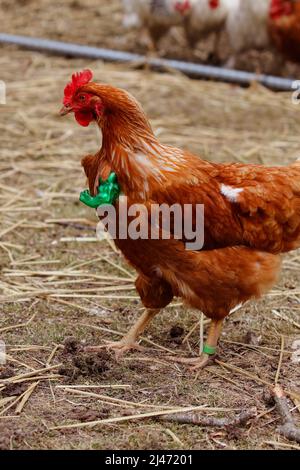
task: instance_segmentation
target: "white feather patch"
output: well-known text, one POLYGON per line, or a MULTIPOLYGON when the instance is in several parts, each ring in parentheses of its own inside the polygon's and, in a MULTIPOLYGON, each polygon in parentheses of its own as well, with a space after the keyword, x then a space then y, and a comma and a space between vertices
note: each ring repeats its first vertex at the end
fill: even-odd
POLYGON ((221 194, 225 196, 230 202, 237 202, 238 198, 238 196, 242 191, 243 193, 243 188, 234 188, 230 186, 222 184, 221 187, 221 194))

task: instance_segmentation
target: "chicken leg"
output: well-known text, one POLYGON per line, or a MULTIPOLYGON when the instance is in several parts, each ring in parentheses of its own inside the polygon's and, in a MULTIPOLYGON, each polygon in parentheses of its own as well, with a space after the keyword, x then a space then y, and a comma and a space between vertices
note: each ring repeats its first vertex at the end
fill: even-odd
MULTIPOLYGON (((115 350, 116 359, 119 360, 127 351, 132 350, 141 350, 145 349, 138 343, 138 338, 146 328, 152 320, 154 316, 159 313, 160 309, 146 309, 142 315, 137 321, 124 336, 120 341, 115 342, 111 342, 105 345, 105 348, 115 350)), ((103 348, 103 346, 97 347, 89 347, 88 350, 92 352, 103 348)))
POLYGON ((223 320, 212 320, 210 326, 208 336, 202 353, 199 357, 195 358, 173 357, 170 356, 169 359, 175 362, 186 364, 191 366, 191 370, 196 370, 202 368, 206 366, 209 360, 210 356, 212 356, 215 352, 220 335, 222 330, 223 320))

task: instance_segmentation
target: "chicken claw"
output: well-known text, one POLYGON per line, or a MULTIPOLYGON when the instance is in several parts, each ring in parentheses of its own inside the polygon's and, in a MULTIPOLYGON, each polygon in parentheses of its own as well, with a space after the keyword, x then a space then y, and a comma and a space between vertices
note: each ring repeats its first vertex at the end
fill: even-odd
POLYGON ((138 343, 129 339, 122 339, 122 340, 115 342, 108 342, 107 344, 99 346, 89 346, 85 348, 86 353, 87 352, 98 352, 104 349, 110 350, 115 350, 115 356, 117 361, 122 358, 123 355, 130 350, 134 350, 143 351, 146 349, 143 347, 138 343))
POLYGON ((199 357, 193 358, 178 357, 168 356, 168 359, 174 362, 185 364, 190 366, 188 370, 197 370, 201 368, 204 368, 209 362, 210 357, 208 354, 202 353, 199 357))
POLYGON ((146 349, 143 347, 137 342, 129 340, 124 339, 116 342, 112 342, 108 343, 105 345, 106 349, 110 349, 115 350, 115 356, 117 361, 118 361, 122 358, 125 353, 131 350, 145 351, 144 350, 146 349))

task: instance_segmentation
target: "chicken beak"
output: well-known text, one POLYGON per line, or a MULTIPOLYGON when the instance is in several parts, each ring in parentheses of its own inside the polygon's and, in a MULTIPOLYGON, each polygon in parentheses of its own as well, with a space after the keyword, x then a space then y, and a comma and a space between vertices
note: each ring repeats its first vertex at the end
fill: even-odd
POLYGON ((63 106, 60 111, 59 114, 60 116, 64 116, 71 112, 72 111, 72 107, 68 106, 63 106))

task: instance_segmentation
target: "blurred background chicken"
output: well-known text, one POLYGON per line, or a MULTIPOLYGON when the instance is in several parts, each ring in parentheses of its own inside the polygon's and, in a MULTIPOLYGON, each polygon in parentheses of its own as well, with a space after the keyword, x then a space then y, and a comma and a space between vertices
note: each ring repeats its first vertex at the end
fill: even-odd
POLYGON ((271 0, 227 0, 229 8, 226 23, 226 31, 228 36, 231 52, 231 56, 226 65, 231 68, 235 67, 237 58, 242 53, 254 49, 265 49, 270 47, 270 37, 268 31, 268 23, 271 0))
POLYGON ((188 44, 191 49, 194 49, 198 42, 211 34, 215 34, 215 38, 213 50, 213 58, 219 58, 219 48, 220 40, 230 6, 232 0, 193 0, 191 7, 191 12, 184 20, 184 26, 185 34, 188 44))
POLYGON ((135 7, 137 2, 134 0, 123 0, 123 7, 124 13, 123 22, 123 26, 127 29, 139 27, 141 26, 141 22, 138 15, 135 7))
POLYGON ((173 26, 182 25, 185 18, 191 12, 191 2, 196 0, 123 0, 125 14, 123 22, 124 26, 129 27, 133 27, 148 30, 150 42, 149 47, 150 51, 158 51, 158 43, 169 31, 173 26))
MULTIPOLYGON (((299 23, 300 9, 299 2, 295 0, 123 0, 124 13, 123 24, 128 29, 134 29, 148 31, 148 46, 150 51, 158 53, 159 42, 174 27, 180 27, 184 35, 183 44, 187 44, 185 51, 187 57, 194 61, 203 57, 203 51, 197 51, 197 46, 211 35, 215 36, 211 52, 209 52, 210 46, 206 47, 209 62, 213 61, 222 62, 229 68, 236 68, 238 59, 253 50, 262 51, 268 51, 272 53, 271 64, 277 74, 282 72, 283 60, 300 61, 300 42, 299 23)), ((255 70, 261 72, 259 64, 255 70)))
POLYGON ((271 38, 275 46, 282 55, 285 58, 292 61, 300 62, 300 2, 293 0, 272 0, 271 6, 269 30, 271 38))

